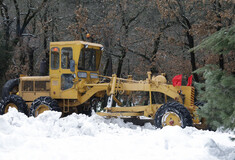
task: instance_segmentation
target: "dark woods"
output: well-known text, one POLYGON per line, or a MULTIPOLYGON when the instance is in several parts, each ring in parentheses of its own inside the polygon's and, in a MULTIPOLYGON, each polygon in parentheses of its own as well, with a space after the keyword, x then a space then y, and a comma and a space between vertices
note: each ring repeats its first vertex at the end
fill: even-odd
MULTIPOLYGON (((202 51, 189 50, 197 45, 205 38, 222 28, 228 27, 234 25, 235 5, 233 0, 222 1, 218 0, 142 0, 138 1, 134 0, 68 0, 64 1, 60 0, 0 0, 0 58, 0 68, 1 86, 6 80, 18 77, 20 74, 29 75, 40 75, 40 62, 44 59, 48 64, 48 54, 49 42, 56 41, 79 40, 89 41, 104 44, 105 50, 102 58, 101 69, 101 74, 111 74, 103 72, 111 72, 116 74, 121 77, 127 77, 128 74, 132 74, 135 79, 145 79, 147 70, 155 74, 166 73, 169 81, 177 74, 184 74, 183 83, 187 83, 187 77, 191 75, 193 71, 208 64, 218 64, 220 68, 231 73, 235 71, 235 54, 231 53, 224 55, 217 55, 210 53, 206 54, 202 51), (108 67, 112 64, 112 72, 108 67)), ((203 81, 202 77, 194 73, 194 81, 203 81)))

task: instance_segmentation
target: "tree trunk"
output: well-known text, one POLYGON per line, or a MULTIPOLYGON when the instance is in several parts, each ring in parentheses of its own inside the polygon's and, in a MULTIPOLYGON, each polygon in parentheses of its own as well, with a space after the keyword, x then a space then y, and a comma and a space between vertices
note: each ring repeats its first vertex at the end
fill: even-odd
POLYGON ((48 17, 48 5, 45 10, 45 12, 43 16, 44 25, 46 26, 43 26, 44 30, 43 31, 43 42, 44 52, 47 66, 46 64, 46 71, 45 71, 47 75, 49 72, 49 56, 48 43, 48 39, 47 41, 48 37, 48 23, 47 25, 48 17))
POLYGON ((29 75, 31 75, 32 76, 34 72, 34 49, 29 47, 28 45, 27 49, 29 57, 29 75))
POLYGON ((110 55, 109 56, 106 62, 106 64, 104 70, 104 75, 107 76, 112 76, 112 59, 110 55))
POLYGON ((119 58, 118 66, 117 70, 117 74, 116 72, 118 78, 119 77, 120 77, 122 69, 122 68, 124 57, 123 56, 119 58))
MULTIPOLYGON (((194 51, 191 51, 190 54, 191 58, 191 62, 192 72, 196 70, 197 68, 196 69, 195 55, 194 51)), ((194 40, 193 35, 192 37, 188 31, 187 31, 186 35, 187 33, 188 44, 189 42, 189 47, 190 49, 194 47, 194 40)), ((195 73, 193 73, 194 78, 196 82, 199 82, 199 79, 197 74, 195 73)))
POLYGON ((219 57, 219 65, 221 70, 224 70, 224 58, 223 54, 220 54, 219 57))
MULTIPOLYGON (((221 5, 219 1, 217 3, 215 0, 214 4, 215 2, 215 8, 216 6, 215 11, 217 12, 217 16, 218 20, 217 18, 217 23, 219 24, 223 23, 221 21, 221 17, 219 13, 221 12, 221 5)), ((224 70, 224 58, 223 54, 220 54, 219 57, 219 65, 221 70, 224 70)), ((220 31, 222 27, 220 26, 222 25, 218 25, 217 30, 218 31, 220 31)))
POLYGON ((122 54, 119 58, 119 60, 118 64, 117 73, 116 72, 118 78, 119 77, 121 76, 122 67, 124 59, 126 55, 126 51, 124 50, 122 50, 122 54))

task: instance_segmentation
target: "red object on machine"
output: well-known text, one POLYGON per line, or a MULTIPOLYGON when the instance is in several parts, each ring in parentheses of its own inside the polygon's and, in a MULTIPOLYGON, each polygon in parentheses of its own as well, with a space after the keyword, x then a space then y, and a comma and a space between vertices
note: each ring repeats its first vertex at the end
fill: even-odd
POLYGON ((174 87, 177 86, 181 86, 182 80, 182 74, 180 75, 176 75, 172 80, 173 85, 174 87))
POLYGON ((192 86, 192 82, 193 76, 192 74, 189 78, 188 76, 188 81, 187 86, 192 86))
POLYGON ((53 48, 53 51, 58 52, 58 48, 53 48))
POLYGON ((86 38, 90 38, 91 36, 88 32, 86 35, 86 38))

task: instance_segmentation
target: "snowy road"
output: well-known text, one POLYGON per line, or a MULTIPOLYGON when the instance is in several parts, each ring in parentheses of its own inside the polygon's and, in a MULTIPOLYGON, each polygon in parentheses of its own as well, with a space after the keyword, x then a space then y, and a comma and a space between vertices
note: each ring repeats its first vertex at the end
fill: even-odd
POLYGON ((191 127, 184 129, 177 127, 166 127, 162 129, 155 129, 152 125, 148 124, 142 127, 134 125, 130 123, 124 123, 119 119, 105 119, 96 115, 90 117, 74 114, 64 118, 59 118, 61 113, 53 112, 46 112, 36 118, 31 117, 29 118, 13 109, 10 109, 10 113, 0 116, 0 160, 146 160, 219 160, 235 160, 235 141, 231 141, 230 138, 235 138, 235 134, 207 131, 201 131, 191 127))

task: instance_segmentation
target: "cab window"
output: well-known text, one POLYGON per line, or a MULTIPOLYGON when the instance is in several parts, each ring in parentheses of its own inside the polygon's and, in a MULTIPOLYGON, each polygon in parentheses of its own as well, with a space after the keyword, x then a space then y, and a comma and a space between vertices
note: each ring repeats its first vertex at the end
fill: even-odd
POLYGON ((78 64, 78 69, 80 70, 97 71, 98 69, 97 53, 101 51, 89 48, 83 48, 81 51, 78 64))
POLYGON ((59 67, 59 56, 60 58, 59 53, 59 48, 55 47, 51 48, 51 69, 58 69, 59 67))
POLYGON ((69 69, 70 67, 70 60, 74 59, 73 58, 73 53, 72 48, 67 48, 69 47, 65 48, 62 48, 61 53, 61 65, 62 69, 69 69))
POLYGON ((73 82, 74 76, 71 74, 62 74, 61 77, 61 90, 68 90, 66 89, 72 88, 72 87, 74 83, 73 82))

